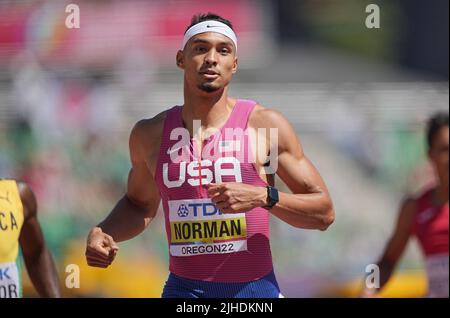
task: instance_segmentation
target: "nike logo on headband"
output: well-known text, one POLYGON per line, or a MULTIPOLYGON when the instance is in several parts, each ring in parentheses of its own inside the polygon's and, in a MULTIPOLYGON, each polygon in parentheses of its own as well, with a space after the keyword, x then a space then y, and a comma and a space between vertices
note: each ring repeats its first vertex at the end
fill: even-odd
POLYGON ((185 33, 183 37, 183 41, 182 46, 184 48, 189 39, 196 35, 207 31, 214 28, 214 32, 220 33, 227 37, 231 39, 237 49, 237 38, 235 33, 230 27, 223 23, 215 21, 205 21, 194 25, 188 29, 185 33))

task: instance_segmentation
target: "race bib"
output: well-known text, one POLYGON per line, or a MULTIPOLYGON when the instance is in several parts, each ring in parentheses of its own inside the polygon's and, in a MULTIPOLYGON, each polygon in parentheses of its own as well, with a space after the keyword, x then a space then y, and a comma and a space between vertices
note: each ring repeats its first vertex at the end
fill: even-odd
POLYGON ((449 255, 436 255, 434 256, 428 256, 426 260, 426 267, 428 279, 428 297, 449 297, 449 255))
POLYGON ((15 262, 10 263, 6 263, 0 264, 0 298, 20 298, 20 285, 18 269, 15 262))
POLYGON ((172 256, 190 256, 210 254, 220 254, 238 252, 247 250, 247 226, 245 213, 229 214, 224 214, 221 210, 217 209, 210 199, 193 199, 191 200, 176 200, 168 201, 169 211, 169 219, 171 232, 170 237, 170 252, 172 256))

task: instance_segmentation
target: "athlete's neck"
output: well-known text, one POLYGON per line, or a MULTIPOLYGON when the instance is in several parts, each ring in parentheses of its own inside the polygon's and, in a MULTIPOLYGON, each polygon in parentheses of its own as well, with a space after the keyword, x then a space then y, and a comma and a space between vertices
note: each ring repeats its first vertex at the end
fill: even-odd
MULTIPOLYGON (((194 131, 194 120, 199 120, 201 123, 201 130, 205 132, 205 129, 215 128, 219 129, 227 120, 235 103, 234 99, 229 97, 227 93, 228 89, 227 87, 217 92, 202 95, 192 91, 185 84, 184 93, 184 103, 182 112, 182 116, 185 127, 189 130, 190 135, 193 136, 201 132, 194 131)), ((207 137, 202 134, 203 138, 207 137)))

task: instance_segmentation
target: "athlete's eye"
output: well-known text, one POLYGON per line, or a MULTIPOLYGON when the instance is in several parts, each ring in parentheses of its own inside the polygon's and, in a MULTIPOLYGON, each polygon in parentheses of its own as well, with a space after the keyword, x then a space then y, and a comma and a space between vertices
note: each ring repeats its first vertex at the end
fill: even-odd
POLYGON ((230 53, 230 50, 227 48, 223 48, 221 49, 220 50, 220 54, 225 55, 230 53))
POLYGON ((206 47, 200 46, 198 46, 194 48, 194 52, 200 53, 204 53, 208 51, 207 50, 206 47))

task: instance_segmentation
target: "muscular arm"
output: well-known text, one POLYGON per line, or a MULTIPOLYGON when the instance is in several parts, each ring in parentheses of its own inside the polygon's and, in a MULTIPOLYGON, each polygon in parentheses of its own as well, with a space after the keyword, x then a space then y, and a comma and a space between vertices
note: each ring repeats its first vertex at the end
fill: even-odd
POLYGON ((334 212, 331 199, 326 186, 319 173, 313 165, 305 155, 299 140, 294 130, 286 118, 279 113, 272 110, 262 109, 259 117, 263 120, 264 124, 267 128, 274 127, 278 129, 278 165, 277 174, 286 184, 293 193, 289 193, 279 192, 279 202, 271 209, 271 213, 291 225, 298 228, 314 229, 325 230, 334 220, 334 212))
POLYGON ((151 123, 146 121, 141 121, 135 125, 131 133, 129 144, 132 167, 129 174, 127 192, 119 201, 105 220, 101 222, 98 226, 103 232, 111 236, 117 242, 128 240, 138 235, 145 229, 155 216, 160 202, 159 192, 155 183, 153 175, 149 168, 147 161, 148 153, 145 141, 153 136, 146 127, 151 123))
MULTIPOLYGON (((267 140, 266 147, 278 151, 276 172, 287 185, 293 193, 287 193, 279 192, 279 202, 271 209, 271 213, 294 227, 301 228, 325 230, 334 220, 334 213, 331 200, 324 182, 316 169, 304 154, 299 141, 291 125, 282 115, 274 111, 257 106, 250 119, 250 128, 254 130, 265 128, 267 133, 272 128, 278 129, 278 137, 276 142, 271 142, 268 133, 264 136, 257 136, 267 140)), ((208 191, 217 207, 226 213, 244 212, 256 207, 264 207, 267 203, 267 191, 265 187, 258 187, 241 183, 224 183, 210 185, 208 191)), ((256 155, 259 167, 265 159, 256 155)), ((257 145, 260 143, 253 140, 252 144, 257 145)), ((257 148, 257 153, 261 152, 257 148)), ((261 156, 266 156, 267 152, 261 156)))
POLYGON ((30 188, 25 183, 19 183, 19 189, 24 211, 24 222, 20 236, 20 244, 28 274, 34 286, 41 297, 61 297, 58 277, 54 262, 50 253, 46 246, 41 228, 37 218, 37 205, 35 197, 30 188))
MULTIPOLYGON (((416 209, 416 205, 414 199, 406 199, 402 204, 396 226, 393 234, 388 242, 380 259, 377 264, 379 266, 380 274, 380 286, 378 290, 381 290, 389 280, 397 263, 404 251, 411 234, 411 230, 416 209)), ((371 294, 367 289, 365 293, 371 294)), ((377 291, 375 289, 372 294, 377 291)))

